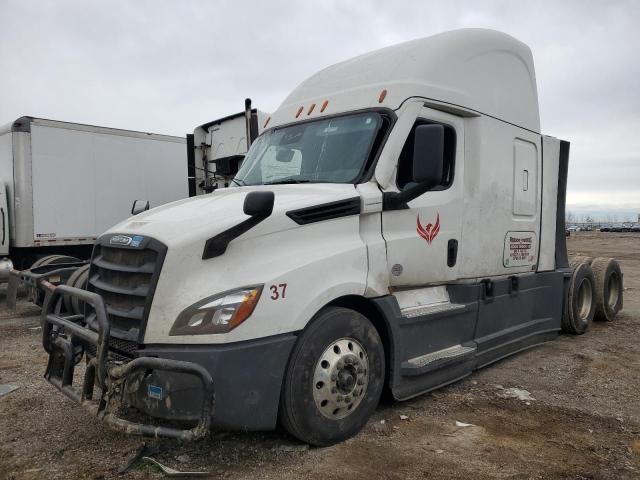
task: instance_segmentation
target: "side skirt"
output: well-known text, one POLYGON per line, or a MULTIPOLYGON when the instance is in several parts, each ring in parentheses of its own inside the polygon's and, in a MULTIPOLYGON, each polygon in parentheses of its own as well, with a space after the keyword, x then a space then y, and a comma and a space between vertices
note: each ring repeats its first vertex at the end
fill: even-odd
POLYGON ((560 329, 564 288, 564 272, 529 273, 502 279, 471 284, 451 284, 446 286, 448 299, 439 298, 435 304, 407 305, 405 299, 419 296, 429 289, 408 290, 409 295, 391 295, 374 299, 374 303, 386 321, 390 344, 390 363, 389 386, 395 399, 404 400, 441 387, 461 379, 478 369, 517 353, 556 338, 560 329))
POLYGON ((550 330, 550 331, 533 334, 525 337, 518 341, 508 343, 500 348, 503 349, 503 354, 497 357, 493 355, 489 358, 479 355, 475 370, 483 368, 504 359, 516 354, 536 347, 548 342, 556 339, 559 335, 558 330, 550 330))

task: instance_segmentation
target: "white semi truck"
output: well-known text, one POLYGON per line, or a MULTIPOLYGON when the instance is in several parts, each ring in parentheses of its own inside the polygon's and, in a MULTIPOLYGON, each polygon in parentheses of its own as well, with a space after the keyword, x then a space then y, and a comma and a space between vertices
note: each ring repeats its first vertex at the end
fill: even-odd
POLYGON ((129 216, 134 200, 148 201, 152 207, 187 197, 187 167, 184 138, 28 117, 22 117, 0 128, 0 212, 2 229, 0 233, 0 280, 6 280, 12 267, 24 269, 46 256, 45 262, 89 258, 96 238, 106 229, 129 216))
POLYGON ((131 433, 192 439, 206 435, 210 428, 266 430, 281 424, 295 437, 315 445, 328 445, 356 434, 373 412, 384 389, 401 401, 463 378, 479 368, 557 336, 560 331, 583 333, 595 315, 611 321, 622 305, 622 274, 612 259, 581 260, 570 267, 565 242, 564 215, 569 143, 540 133, 537 93, 532 54, 526 45, 500 32, 473 29, 449 32, 379 50, 324 69, 301 84, 266 121, 265 130, 253 143, 231 187, 147 211, 117 225, 98 238, 91 262, 88 292, 67 286, 51 286, 43 313, 43 344, 50 357, 45 377, 58 389, 115 427, 131 433), (86 303, 84 315, 66 315, 61 302, 68 296, 86 303), (82 386, 73 385, 74 369, 85 356, 87 360, 82 386), (147 416, 145 422, 134 422, 123 407, 136 409, 147 416))

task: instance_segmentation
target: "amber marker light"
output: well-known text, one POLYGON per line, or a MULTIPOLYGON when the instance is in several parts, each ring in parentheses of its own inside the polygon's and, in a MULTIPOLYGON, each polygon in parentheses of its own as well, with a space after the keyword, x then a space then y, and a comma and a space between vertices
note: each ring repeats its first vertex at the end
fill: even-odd
POLYGON ((321 113, 324 112, 324 111, 328 105, 328 100, 325 100, 322 105, 320 111, 321 113))
POLYGON ((249 317, 252 313, 258 301, 261 292, 261 288, 251 290, 245 293, 244 299, 236 311, 229 323, 230 330, 234 328, 240 324, 249 317))
POLYGON ((297 112, 295 117, 298 118, 302 112, 303 110, 303 106, 300 106, 297 112))
POLYGON ((316 105, 314 102, 310 107, 307 113, 307 115, 310 115, 313 111, 316 105))
POLYGON ((386 97, 387 93, 387 90, 385 89, 383 89, 380 93, 378 101, 380 102, 378 103, 382 103, 386 97))

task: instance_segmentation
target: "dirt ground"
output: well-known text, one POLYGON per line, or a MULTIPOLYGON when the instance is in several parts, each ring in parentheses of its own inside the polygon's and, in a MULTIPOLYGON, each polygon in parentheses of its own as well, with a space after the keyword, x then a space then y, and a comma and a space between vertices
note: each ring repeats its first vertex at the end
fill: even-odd
POLYGON ((619 259, 624 273, 624 309, 613 323, 595 323, 587 334, 577 337, 568 335, 488 367, 451 386, 404 403, 384 401, 363 432, 347 442, 328 448, 307 448, 281 433, 215 433, 207 440, 196 443, 144 439, 113 432, 47 384, 42 377, 46 364, 36 312, 26 304, 20 304, 19 317, 0 309, 0 384, 13 384, 20 388, 0 398, 0 479, 56 479, 163 478, 155 467, 140 465, 121 476, 117 471, 144 442, 161 450, 153 458, 180 470, 207 470, 213 478, 248 479, 258 478, 365 479, 427 479, 640 479, 640 234, 579 232, 568 239, 569 252, 598 256, 610 256, 619 259), (506 390, 515 387, 527 390, 535 400, 503 399, 506 390), (474 425, 456 426, 456 421, 474 425))

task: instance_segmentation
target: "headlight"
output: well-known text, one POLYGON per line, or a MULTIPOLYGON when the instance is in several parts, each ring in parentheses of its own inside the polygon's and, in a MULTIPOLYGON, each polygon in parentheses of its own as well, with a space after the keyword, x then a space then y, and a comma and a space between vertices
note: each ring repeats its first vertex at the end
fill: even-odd
POLYGON ((236 327, 251 315, 260 297, 262 286, 256 286, 231 291, 209 297, 189 307, 180 313, 170 331, 169 336, 186 335, 196 335, 226 333, 236 327))

